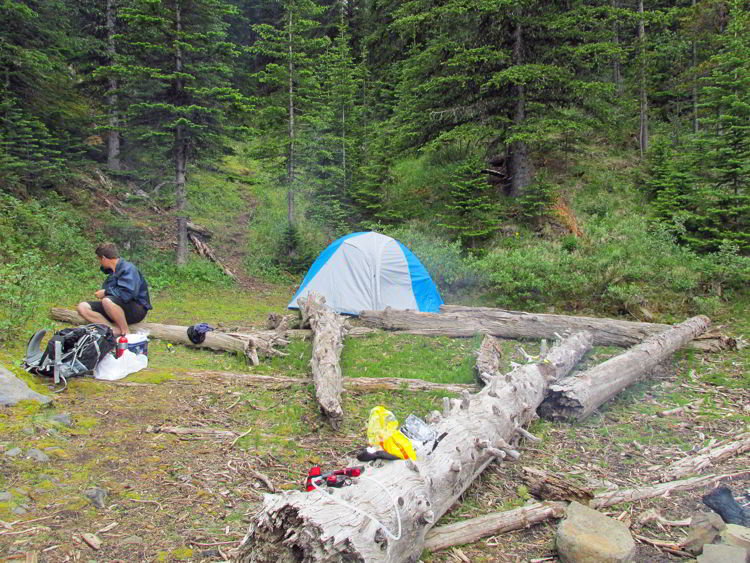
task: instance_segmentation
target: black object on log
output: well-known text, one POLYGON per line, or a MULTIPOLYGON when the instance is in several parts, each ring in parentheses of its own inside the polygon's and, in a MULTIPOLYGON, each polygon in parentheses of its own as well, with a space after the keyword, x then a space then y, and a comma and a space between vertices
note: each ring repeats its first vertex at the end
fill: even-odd
POLYGON ((750 511, 738 504, 728 487, 724 486, 715 489, 702 497, 703 503, 720 515, 725 523, 750 527, 750 511))

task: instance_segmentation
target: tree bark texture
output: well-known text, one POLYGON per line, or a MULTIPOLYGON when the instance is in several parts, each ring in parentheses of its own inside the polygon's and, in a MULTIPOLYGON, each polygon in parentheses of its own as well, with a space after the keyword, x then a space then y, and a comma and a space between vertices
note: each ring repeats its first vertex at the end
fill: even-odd
MULTIPOLYGON (((449 384, 435 383, 418 379, 391 377, 386 378, 368 377, 342 377, 343 389, 363 392, 380 390, 423 391, 453 393, 476 390, 476 386, 472 384, 449 384)), ((213 377, 221 379, 231 384, 262 387, 298 385, 308 384, 309 380, 295 377, 274 375, 264 375, 245 373, 214 371, 191 371, 186 374, 201 378, 206 377, 213 377)))
MULTIPOLYGON (((531 169, 529 160, 528 149, 524 141, 512 141, 509 153, 510 196, 517 197, 524 194, 525 188, 531 183, 531 169)), ((513 65, 518 66, 523 65, 523 28, 520 20, 522 8, 518 7, 513 14, 516 19, 513 35, 513 65)), ((525 88, 523 84, 518 84, 513 86, 514 101, 513 124, 517 131, 523 126, 525 118, 525 88)))
MULTIPOLYGON (((361 311, 359 317, 361 324, 373 328, 433 336, 470 337, 476 334, 490 334, 496 337, 514 339, 554 339, 561 335, 583 330, 591 332, 594 339, 594 345, 628 347, 639 344, 648 337, 668 329, 671 325, 628 321, 615 319, 547 314, 540 314, 491 308, 442 305, 440 314, 388 309, 381 311, 361 311)), ((693 340, 692 347, 707 351, 730 349, 736 347, 736 341, 713 331, 710 338, 693 340)))
POLYGON ((479 349, 475 369, 476 378, 481 385, 489 384, 493 378, 499 375, 500 365, 500 353, 498 343, 496 338, 489 334, 485 335, 479 349))
POLYGON ((331 489, 331 494, 318 491, 265 495, 263 509, 255 519, 237 552, 238 562, 263 561, 346 562, 353 561, 384 562, 417 562, 422 551, 425 533, 450 507, 490 462, 505 456, 509 441, 518 429, 532 420, 549 384, 569 371, 591 346, 591 334, 577 333, 553 348, 543 362, 521 366, 507 374, 497 377, 479 393, 444 401, 444 414, 433 418, 433 426, 438 436, 445 434, 433 450, 416 461, 398 460, 369 471, 352 486, 341 489, 331 489))
POLYGON ((640 344, 574 377, 550 387, 550 393, 539 408, 540 416, 553 419, 584 419, 622 390, 644 376, 653 368, 710 326, 710 319, 704 316, 697 316, 646 340, 640 344))
MULTIPOLYGON (((178 124, 175 130, 174 154, 175 162, 175 193, 176 201, 175 205, 177 238, 176 261, 177 265, 184 265, 187 260, 187 218, 185 214, 186 194, 185 188, 187 161, 187 140, 184 126, 178 124)), ((179 43, 175 43, 175 69, 178 76, 175 80, 175 95, 178 99, 182 97, 184 85, 183 80, 179 75, 183 69, 183 54, 179 43)), ((176 37, 180 36, 182 30, 181 7, 179 0, 175 4, 175 27, 176 37)))
POLYGON ((639 146, 641 158, 648 152, 649 144, 648 113, 648 105, 646 75, 646 40, 645 31, 644 8, 643 0, 639 0, 638 6, 639 20, 638 28, 639 58, 639 92, 640 114, 639 146))
MULTIPOLYGON (((559 501, 550 501, 526 506, 511 510, 494 513, 431 529, 426 535, 425 548, 434 551, 457 545, 472 543, 482 538, 518 530, 549 519, 563 517, 566 503, 559 501)), ((592 508, 600 509, 628 502, 634 502, 651 498, 666 496, 673 492, 685 491, 712 485, 726 479, 739 476, 736 473, 725 475, 711 475, 659 484, 654 486, 619 490, 597 494, 589 504, 592 508)))
POLYGON ((299 299, 298 303, 304 320, 309 323, 313 332, 311 365, 313 380, 316 391, 316 399, 324 416, 328 419, 334 430, 338 430, 343 420, 343 410, 341 406, 342 376, 339 361, 347 328, 344 318, 325 304, 325 297, 314 292, 310 292, 306 299, 299 299))
MULTIPOLYGON (((284 354, 274 348, 278 346, 285 346, 289 343, 283 332, 271 331, 263 331, 239 334, 233 333, 225 333, 214 331, 206 333, 204 342, 197 345, 192 343, 187 335, 187 327, 176 325, 168 325, 156 323, 143 322, 129 325, 129 331, 146 333, 151 337, 198 348, 206 348, 240 353, 246 356, 253 365, 259 365, 259 357, 270 357, 284 354)), ((86 320, 79 316, 77 312, 59 308, 51 308, 50 313, 51 319, 74 324, 87 324, 86 320)), ((113 329, 115 325, 108 323, 113 329)))
MULTIPOLYGON (((118 82, 114 76, 108 76, 108 86, 107 101, 109 126, 107 134, 107 169, 116 171, 121 169, 120 160, 119 112, 118 105, 118 98, 117 94, 118 82)), ((116 56, 115 39, 116 30, 115 25, 115 13, 114 0, 107 0, 106 5, 107 56, 109 65, 114 65, 116 56)))

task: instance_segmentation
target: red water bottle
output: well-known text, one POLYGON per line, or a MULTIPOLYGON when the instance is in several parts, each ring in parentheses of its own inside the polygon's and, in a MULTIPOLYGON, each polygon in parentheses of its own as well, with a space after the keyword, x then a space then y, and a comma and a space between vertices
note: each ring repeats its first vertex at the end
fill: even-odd
POLYGON ((115 357, 118 358, 122 356, 124 352, 127 348, 127 344, 128 342, 126 337, 123 335, 118 339, 117 343, 115 357))

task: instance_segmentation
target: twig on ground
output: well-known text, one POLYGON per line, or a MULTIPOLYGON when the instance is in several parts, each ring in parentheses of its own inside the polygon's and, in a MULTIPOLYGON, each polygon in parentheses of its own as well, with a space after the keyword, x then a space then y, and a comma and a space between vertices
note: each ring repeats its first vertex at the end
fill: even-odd
POLYGON ((127 499, 133 502, 140 503, 144 503, 155 504, 157 505, 159 510, 163 510, 162 506, 159 502, 151 500, 128 499, 127 499))
POLYGON ((230 445, 230 449, 233 448, 236 443, 242 438, 248 435, 252 430, 252 428, 250 428, 244 433, 236 437, 230 445))

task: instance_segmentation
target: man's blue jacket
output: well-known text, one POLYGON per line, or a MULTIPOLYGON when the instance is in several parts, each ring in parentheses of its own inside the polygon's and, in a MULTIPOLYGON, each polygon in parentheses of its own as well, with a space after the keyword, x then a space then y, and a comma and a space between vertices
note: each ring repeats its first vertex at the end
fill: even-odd
POLYGON ((147 282, 135 265, 120 258, 113 273, 109 274, 102 286, 105 291, 105 295, 113 296, 122 300, 123 304, 133 301, 141 305, 147 310, 153 309, 150 301, 147 282))

